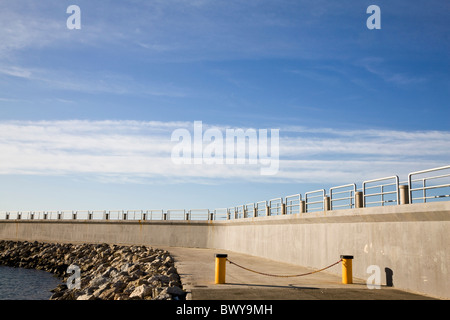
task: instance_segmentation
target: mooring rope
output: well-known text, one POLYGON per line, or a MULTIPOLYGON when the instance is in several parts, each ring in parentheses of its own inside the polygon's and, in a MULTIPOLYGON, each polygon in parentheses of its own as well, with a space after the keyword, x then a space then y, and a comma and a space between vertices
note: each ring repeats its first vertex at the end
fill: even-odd
POLYGON ((231 264, 236 265, 236 266, 251 272, 257 273, 263 275, 275 277, 298 277, 312 274, 320 272, 340 263, 343 259, 341 259, 338 261, 324 268, 310 272, 301 274, 291 275, 277 275, 266 273, 261 272, 250 269, 242 266, 236 263, 229 260, 229 259, 225 259, 231 264))

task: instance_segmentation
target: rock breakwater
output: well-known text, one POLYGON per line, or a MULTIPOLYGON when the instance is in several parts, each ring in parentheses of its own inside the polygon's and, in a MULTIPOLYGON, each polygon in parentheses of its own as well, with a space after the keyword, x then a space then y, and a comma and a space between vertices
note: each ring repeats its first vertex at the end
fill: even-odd
POLYGON ((38 269, 53 273, 63 281, 58 287, 52 290, 53 294, 50 300, 127 300, 131 299, 146 300, 182 300, 185 296, 174 262, 173 258, 168 251, 144 246, 126 246, 106 244, 74 244, 0 240, 0 265, 15 267, 38 269), (69 266, 77 268, 79 272, 79 284, 72 288, 72 281, 73 275, 68 273, 69 266))

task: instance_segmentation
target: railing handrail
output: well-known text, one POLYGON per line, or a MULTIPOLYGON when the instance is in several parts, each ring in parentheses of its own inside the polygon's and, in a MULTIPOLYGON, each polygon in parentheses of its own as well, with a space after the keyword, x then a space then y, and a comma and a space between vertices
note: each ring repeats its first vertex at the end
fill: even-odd
POLYGON ((305 193, 305 197, 306 199, 306 195, 315 193, 322 192, 323 195, 325 195, 325 189, 317 189, 319 190, 309 191, 305 193))
POLYGON ((412 172, 407 175, 409 176, 417 174, 421 174, 431 172, 437 171, 441 170, 450 169, 450 165, 446 165, 446 166, 439 167, 428 169, 412 172))

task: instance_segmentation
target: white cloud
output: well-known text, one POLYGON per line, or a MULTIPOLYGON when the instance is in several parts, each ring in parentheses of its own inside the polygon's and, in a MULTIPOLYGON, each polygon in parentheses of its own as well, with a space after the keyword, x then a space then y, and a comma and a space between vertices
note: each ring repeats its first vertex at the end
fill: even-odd
MULTIPOLYGON (((171 161, 172 149, 176 142, 171 142, 171 135, 174 130, 180 128, 193 129, 191 122, 90 121, 72 120, 74 121, 0 121, 0 174, 39 175, 88 175, 100 181, 133 181, 143 183, 156 180, 168 182, 185 181, 193 181, 205 183, 223 179, 234 181, 249 181, 299 183, 350 183, 397 174, 403 176, 412 171, 447 165, 450 158, 450 132, 429 131, 421 132, 371 130, 354 131, 331 129, 316 129, 301 127, 291 127, 280 131, 280 153, 279 172, 273 176, 261 176, 260 171, 261 165, 238 164, 222 165, 205 164, 177 165, 171 161)), ((205 123, 204 130, 209 127, 205 123)), ((226 127, 218 127, 221 131, 226 127)))
POLYGON ((384 130, 375 130, 371 129, 365 130, 339 130, 327 128, 318 129, 314 129, 299 127, 289 127, 284 131, 295 133, 297 136, 285 138, 281 144, 282 151, 285 156, 304 156, 322 154, 325 152, 334 156, 341 155, 356 155, 359 157, 368 157, 377 158, 390 156, 399 160, 410 157, 414 159, 420 158, 447 157, 450 155, 449 149, 450 145, 450 132, 442 131, 406 131, 384 130))

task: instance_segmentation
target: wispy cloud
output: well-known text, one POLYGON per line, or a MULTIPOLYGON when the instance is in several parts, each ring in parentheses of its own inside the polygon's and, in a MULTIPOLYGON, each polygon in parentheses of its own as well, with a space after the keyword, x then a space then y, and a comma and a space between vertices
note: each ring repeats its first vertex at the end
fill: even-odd
MULTIPOLYGON (((277 183, 348 183, 397 174, 405 174, 409 172, 448 164, 450 157, 450 132, 434 131, 415 132, 401 131, 316 129, 304 127, 291 127, 280 131, 280 168, 277 175, 266 177, 260 175, 260 166, 232 164, 228 165, 206 164, 194 165, 174 164, 171 160, 171 153, 175 142, 170 141, 173 130, 180 128, 192 129, 192 123, 186 122, 94 121, 0 121, 0 174, 45 175, 88 175, 100 181, 132 181, 142 183, 158 181, 170 182, 191 181, 206 183, 219 180, 246 181, 269 181, 277 183)), ((220 130, 225 130, 225 126, 215 127, 220 130)))
POLYGON ((389 69, 386 65, 384 59, 372 57, 368 57, 361 60, 357 63, 360 65, 367 71, 372 74, 380 78, 384 81, 390 83, 398 85, 405 85, 418 84, 426 82, 428 78, 414 75, 407 73, 395 72, 389 69))
POLYGON ((0 74, 20 78, 29 79, 31 78, 33 73, 32 70, 26 68, 15 66, 2 66, 4 67, 0 67, 0 74))
POLYGON ((97 4, 83 0, 78 1, 82 14, 82 29, 74 33, 66 29, 66 20, 68 16, 65 11, 69 3, 53 0, 38 2, 29 0, 3 2, 0 7, 0 57, 14 59, 15 54, 24 50, 55 48, 65 50, 85 48, 95 49, 109 47, 109 55, 122 50, 138 53, 140 58, 177 61, 237 59, 252 57, 297 57, 301 55, 313 57, 318 55, 307 47, 317 47, 316 38, 308 31, 311 27, 323 29, 323 14, 334 12, 345 13, 344 5, 338 5, 327 2, 293 1, 190 1, 171 0, 163 1, 132 1, 132 5, 118 2, 97 4), (299 41, 292 41, 291 34, 295 34, 299 41))
POLYGON ((81 93, 102 93, 119 95, 124 94, 134 95, 155 96, 183 97, 188 95, 188 89, 177 86, 170 83, 162 83, 154 81, 138 81, 133 76, 126 74, 121 74, 110 72, 105 72, 101 73, 88 71, 58 70, 39 68, 29 68, 15 65, 5 66, 0 66, 0 79, 10 77, 30 81, 39 87, 54 90, 60 90, 71 91, 81 93))

